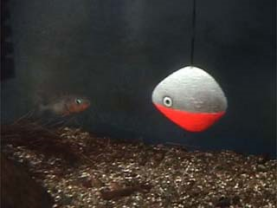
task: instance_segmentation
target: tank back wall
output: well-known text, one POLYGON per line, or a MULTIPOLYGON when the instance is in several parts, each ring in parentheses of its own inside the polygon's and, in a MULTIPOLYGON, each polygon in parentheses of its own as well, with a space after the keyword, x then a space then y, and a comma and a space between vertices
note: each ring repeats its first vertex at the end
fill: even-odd
POLYGON ((78 123, 89 130, 117 138, 141 139, 149 143, 177 143, 205 150, 229 149, 248 154, 268 154, 275 155, 276 147, 276 87, 275 38, 276 34, 275 1, 243 0, 219 0, 197 0, 196 32, 194 64, 208 72, 219 82, 227 96, 229 105, 226 116, 205 133, 188 133, 171 122, 157 111, 151 102, 151 94, 155 86, 164 78, 180 68, 190 64, 190 52, 192 0, 155 1, 139 0, 102 1, 98 0, 74 0, 54 1, 32 0, 26 1, 10 0, 9 4, 11 13, 10 22, 13 33, 13 55, 15 66, 14 78, 1 82, 1 121, 5 123, 10 122, 33 110, 37 94, 41 92, 49 94, 79 94, 89 97, 91 101, 90 109, 77 116, 78 123))

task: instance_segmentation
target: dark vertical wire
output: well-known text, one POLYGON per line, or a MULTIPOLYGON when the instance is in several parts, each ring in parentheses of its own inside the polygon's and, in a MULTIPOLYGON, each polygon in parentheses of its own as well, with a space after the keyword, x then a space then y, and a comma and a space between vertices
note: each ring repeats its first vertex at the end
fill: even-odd
POLYGON ((1 48, 0 52, 1 60, 0 81, 3 81, 7 79, 13 78, 15 74, 14 57, 14 48, 13 43, 8 40, 12 38, 12 31, 13 33, 11 26, 11 14, 10 9, 9 0, 1 0, 0 14, 1 20, 0 19, 1 29, 1 43, 0 41, 1 48))
POLYGON ((195 43, 196 23, 196 0, 193 0, 192 16, 192 28, 191 43, 191 52, 190 56, 191 54, 190 60, 192 67, 194 63, 194 47, 195 43))

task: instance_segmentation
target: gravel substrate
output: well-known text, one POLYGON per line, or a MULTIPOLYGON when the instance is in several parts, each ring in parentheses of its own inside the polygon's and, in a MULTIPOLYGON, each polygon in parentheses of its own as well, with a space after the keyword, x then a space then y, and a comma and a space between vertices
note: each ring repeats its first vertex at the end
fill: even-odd
POLYGON ((54 130, 40 128, 32 124, 18 126, 14 125, 2 127, 2 152, 10 158, 24 164, 30 170, 32 177, 46 188, 49 193, 53 196, 55 203, 54 207, 69 208, 84 208, 88 207, 103 208, 111 208, 115 207, 122 208, 153 208, 174 207, 179 208, 196 207, 211 208, 218 207, 249 208, 276 207, 276 169, 277 161, 261 156, 249 156, 235 153, 230 151, 212 152, 188 151, 180 146, 170 147, 162 145, 149 146, 138 142, 133 143, 113 140, 109 138, 101 138, 82 130, 65 127, 54 130))

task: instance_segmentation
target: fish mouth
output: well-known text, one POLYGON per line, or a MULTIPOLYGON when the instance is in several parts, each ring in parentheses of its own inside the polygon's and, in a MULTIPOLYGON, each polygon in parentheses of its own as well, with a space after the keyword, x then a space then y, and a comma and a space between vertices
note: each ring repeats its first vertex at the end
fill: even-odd
POLYGON ((217 121, 225 114, 225 111, 208 113, 204 112, 191 112, 183 110, 179 110, 170 108, 168 108, 160 104, 153 103, 156 108, 169 119, 174 123, 186 130, 192 132, 201 132, 206 130, 210 127, 217 121))
POLYGON ((88 103, 84 103, 82 107, 82 111, 83 111, 89 108, 90 106, 90 102, 86 102, 88 103))
POLYGON ((84 103, 85 104, 83 105, 88 107, 92 104, 88 101, 84 103))

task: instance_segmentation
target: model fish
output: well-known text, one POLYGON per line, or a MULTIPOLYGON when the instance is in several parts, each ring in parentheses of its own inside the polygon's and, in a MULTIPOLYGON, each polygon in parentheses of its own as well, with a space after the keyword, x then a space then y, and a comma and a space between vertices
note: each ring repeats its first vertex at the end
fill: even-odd
POLYGON ((40 104, 39 106, 39 110, 40 114, 44 113, 45 112, 49 112, 55 115, 60 116, 68 116, 70 115, 79 113, 89 108, 90 104, 90 101, 86 98, 78 96, 60 96, 60 97, 53 99, 49 101, 45 104, 40 104))
POLYGON ((192 132, 200 132, 206 130, 222 117, 225 113, 227 108, 227 100, 221 88, 214 78, 200 68, 189 66, 181 69, 173 73, 160 82, 155 88, 152 94, 152 101, 158 110, 173 122, 185 129, 192 132))

